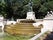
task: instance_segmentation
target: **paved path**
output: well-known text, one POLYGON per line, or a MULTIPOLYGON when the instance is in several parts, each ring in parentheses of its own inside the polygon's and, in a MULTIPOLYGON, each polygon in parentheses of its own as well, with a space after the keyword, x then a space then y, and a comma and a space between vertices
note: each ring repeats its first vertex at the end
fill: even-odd
POLYGON ((5 34, 4 32, 0 32, 0 40, 5 40, 3 39, 5 34))

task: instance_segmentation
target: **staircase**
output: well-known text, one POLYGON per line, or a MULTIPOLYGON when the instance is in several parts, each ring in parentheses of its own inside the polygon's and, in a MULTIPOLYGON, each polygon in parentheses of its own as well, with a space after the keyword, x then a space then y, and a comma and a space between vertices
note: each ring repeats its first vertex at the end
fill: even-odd
POLYGON ((5 26, 5 32, 9 33, 10 34, 21 34, 30 35, 37 34, 41 32, 41 26, 39 27, 35 27, 31 24, 33 23, 18 23, 14 25, 11 25, 5 26))

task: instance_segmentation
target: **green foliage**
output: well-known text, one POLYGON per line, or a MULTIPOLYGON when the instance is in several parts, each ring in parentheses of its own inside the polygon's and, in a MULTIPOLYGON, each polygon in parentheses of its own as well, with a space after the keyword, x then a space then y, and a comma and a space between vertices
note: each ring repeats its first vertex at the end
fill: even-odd
POLYGON ((5 40, 29 40, 31 37, 32 36, 34 35, 14 35, 16 36, 12 35, 9 34, 4 37, 2 38, 5 40))
MULTIPOLYGON (((26 13, 27 13, 29 8, 27 7, 29 6, 25 6, 29 3, 29 0, 3 0, 5 1, 2 0, 3 2, 0 1, 0 15, 1 13, 4 17, 11 18, 12 16, 16 19, 17 18, 26 18, 26 13)), ((53 0, 32 0, 33 4, 32 8, 33 6, 33 10, 35 13, 37 18, 43 18, 44 18, 44 17, 47 12, 48 11, 52 10, 53 12, 53 0), (39 17, 38 16, 39 14, 39 17), (43 15, 43 16, 42 17, 42 15, 43 15)))
POLYGON ((5 12, 6 8, 6 5, 4 3, 0 3, 0 15, 4 15, 2 16, 6 17, 6 10, 5 12))
POLYGON ((32 0, 34 4, 39 4, 40 2, 40 0, 32 0))
POLYGON ((41 12, 46 12, 47 10, 47 8, 45 6, 41 5, 41 8, 38 10, 41 12))
POLYGON ((48 8, 51 10, 53 10, 53 1, 49 1, 51 2, 48 2, 48 8))

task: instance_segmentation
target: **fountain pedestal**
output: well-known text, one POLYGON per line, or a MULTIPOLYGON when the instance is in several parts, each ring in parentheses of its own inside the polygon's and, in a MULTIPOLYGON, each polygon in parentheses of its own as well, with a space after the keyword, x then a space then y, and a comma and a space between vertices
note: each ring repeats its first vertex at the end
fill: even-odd
POLYGON ((35 20, 35 13, 33 12, 27 12, 27 16, 26 19, 30 19, 35 20))

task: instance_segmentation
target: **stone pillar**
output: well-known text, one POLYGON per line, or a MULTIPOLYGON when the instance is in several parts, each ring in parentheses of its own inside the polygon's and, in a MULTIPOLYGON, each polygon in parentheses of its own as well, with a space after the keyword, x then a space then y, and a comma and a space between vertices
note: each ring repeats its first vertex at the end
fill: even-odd
POLYGON ((1 14, 0 16, 0 27, 1 31, 0 34, 3 34, 4 32, 4 18, 1 14))
POLYGON ((36 20, 35 19, 35 13, 33 12, 27 12, 27 16, 26 19, 36 20))

